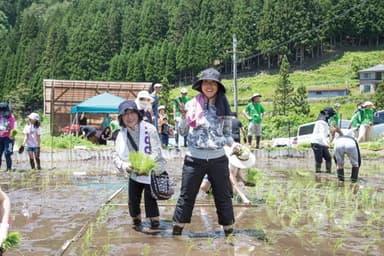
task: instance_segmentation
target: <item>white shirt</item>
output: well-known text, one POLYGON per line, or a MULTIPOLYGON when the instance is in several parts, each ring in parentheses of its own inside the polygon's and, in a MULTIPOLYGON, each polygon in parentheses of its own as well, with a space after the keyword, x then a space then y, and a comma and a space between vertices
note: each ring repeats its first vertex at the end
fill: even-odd
POLYGON ((330 130, 329 131, 329 126, 327 122, 323 120, 319 120, 315 122, 315 124, 313 132, 313 136, 311 140, 311 143, 319 144, 325 146, 329 147, 329 140, 328 138, 330 130))
POLYGON ((35 128, 32 124, 28 124, 24 127, 23 132, 26 136, 27 135, 25 146, 32 147, 37 147, 41 146, 39 144, 38 137, 42 136, 41 135, 41 127, 35 128))

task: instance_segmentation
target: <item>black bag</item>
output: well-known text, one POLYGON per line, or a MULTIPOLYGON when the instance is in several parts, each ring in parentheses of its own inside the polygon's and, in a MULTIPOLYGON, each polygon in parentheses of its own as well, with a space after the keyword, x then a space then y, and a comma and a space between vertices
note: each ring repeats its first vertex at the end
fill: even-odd
POLYGON ((24 152, 24 147, 25 146, 21 145, 18 150, 19 155, 20 154, 24 152))
POLYGON ((174 191, 170 184, 169 174, 165 171, 159 174, 157 174, 153 171, 151 171, 150 183, 151 193, 153 198, 157 200, 166 200, 170 198, 174 193, 174 191))

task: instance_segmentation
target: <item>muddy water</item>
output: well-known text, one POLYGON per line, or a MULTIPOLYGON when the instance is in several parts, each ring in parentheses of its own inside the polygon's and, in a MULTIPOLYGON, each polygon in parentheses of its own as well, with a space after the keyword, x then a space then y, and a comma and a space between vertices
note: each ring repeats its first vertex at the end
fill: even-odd
MULTIPOLYGON (((226 240, 217 221, 212 196, 199 194, 191 224, 187 225, 182 237, 172 237, 171 232, 172 225, 171 221, 180 181, 182 161, 182 154, 171 151, 164 152, 168 160, 169 171, 177 187, 175 196, 170 200, 160 202, 161 218, 160 230, 151 230, 147 221, 140 230, 133 230, 127 207, 127 198, 126 177, 116 175, 110 161, 110 151, 95 152, 80 149, 66 152, 45 152, 42 157, 44 170, 40 172, 23 171, 29 167, 24 155, 14 155, 16 173, 1 173, 1 186, 9 195, 12 201, 12 230, 20 232, 23 240, 19 248, 7 251, 7 255, 203 255, 383 255, 384 249, 383 235, 384 229, 383 207, 384 205, 382 167, 383 158, 377 157, 363 160, 360 175, 362 179, 356 186, 348 182, 339 187, 334 174, 329 175, 323 174, 315 176, 313 172, 313 160, 311 152, 298 153, 292 150, 272 151, 257 151, 257 186, 253 188, 246 188, 249 196, 256 203, 251 207, 245 207, 234 198, 236 221, 235 236, 226 240)), ((350 175, 349 166, 346 170, 346 176, 350 175)))

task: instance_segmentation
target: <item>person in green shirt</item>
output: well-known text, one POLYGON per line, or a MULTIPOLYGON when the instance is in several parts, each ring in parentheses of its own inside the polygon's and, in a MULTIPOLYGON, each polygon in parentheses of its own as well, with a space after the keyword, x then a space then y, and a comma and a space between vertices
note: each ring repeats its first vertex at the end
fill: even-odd
POLYGON ((363 114, 362 104, 364 103, 360 102, 357 105, 356 109, 351 119, 350 123, 348 127, 348 129, 352 129, 353 135, 353 136, 356 140, 358 138, 358 134, 359 128, 360 127, 363 114))
POLYGON ((249 120, 248 131, 247 138, 248 136, 248 143, 251 147, 252 145, 252 139, 253 135, 255 135, 256 141, 256 149, 260 148, 260 144, 262 132, 262 120, 265 112, 264 108, 261 104, 261 98, 262 96, 258 93, 254 93, 250 99, 250 103, 248 103, 242 112, 245 117, 249 120))
POLYGON ((363 113, 359 130, 358 142, 370 141, 372 136, 373 116, 374 112, 374 108, 375 108, 373 103, 369 101, 366 101, 362 106, 363 113))
MULTIPOLYGON (((178 148, 179 144, 179 124, 182 112, 185 112, 185 105, 190 99, 187 95, 188 92, 186 88, 183 88, 180 90, 181 96, 176 97, 173 101, 173 115, 175 123, 175 127, 174 134, 175 138, 176 148, 178 148)), ((184 139, 184 147, 187 147, 187 136, 185 136, 184 139)))

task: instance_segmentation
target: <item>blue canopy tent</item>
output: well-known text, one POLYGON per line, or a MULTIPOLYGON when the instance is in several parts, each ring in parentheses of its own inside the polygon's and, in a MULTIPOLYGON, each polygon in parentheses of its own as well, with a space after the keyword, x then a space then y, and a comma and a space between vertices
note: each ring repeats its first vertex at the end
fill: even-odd
POLYGON ((118 113, 118 108, 119 104, 125 100, 124 98, 110 94, 105 92, 105 93, 100 94, 87 99, 71 108, 71 118, 72 122, 70 127, 77 126, 78 122, 78 113, 118 113), (72 114, 76 114, 75 115, 72 121, 72 114))
POLYGON ((84 112, 85 113, 118 113, 118 107, 121 102, 125 100, 124 98, 107 93, 103 93, 87 99, 86 100, 71 108, 71 114, 75 114, 84 112))

